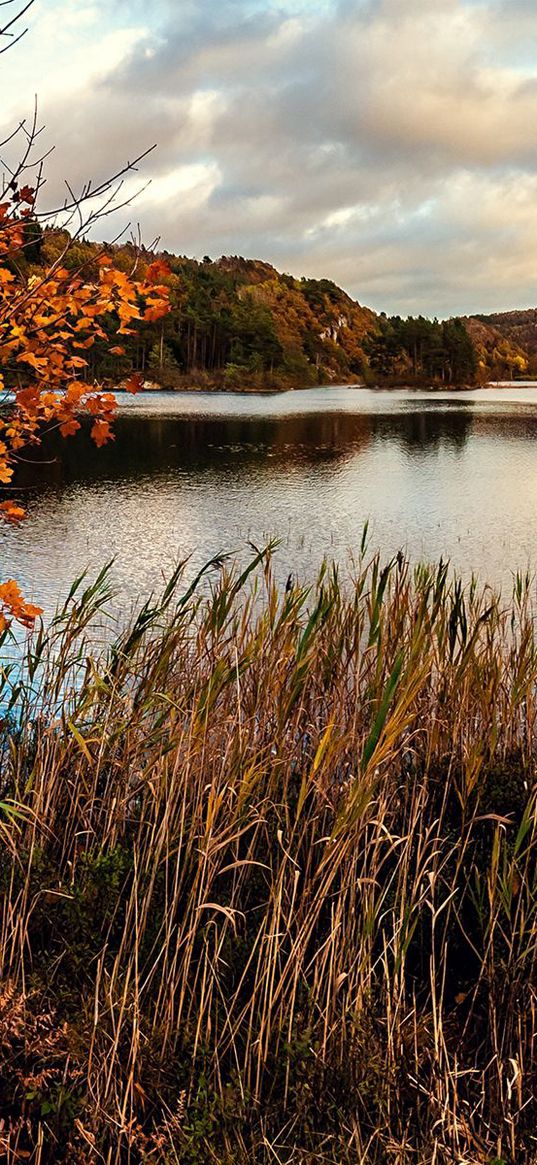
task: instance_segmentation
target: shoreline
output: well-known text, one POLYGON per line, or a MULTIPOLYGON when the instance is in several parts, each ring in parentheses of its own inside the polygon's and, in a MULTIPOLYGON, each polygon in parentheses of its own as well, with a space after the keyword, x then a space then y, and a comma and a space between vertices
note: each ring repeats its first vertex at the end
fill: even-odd
MULTIPOLYGON (((367 384, 356 380, 293 385, 270 386, 234 387, 219 383, 201 384, 161 385, 154 382, 145 382, 141 392, 148 396, 154 393, 164 393, 171 396, 185 393, 194 395, 198 394, 248 396, 275 396, 293 392, 302 392, 319 389, 336 389, 345 388, 389 393, 395 391, 443 393, 452 394, 487 390, 497 388, 513 389, 537 387, 537 379, 530 381, 495 381, 473 384, 469 383, 449 384, 425 382, 417 383, 400 382, 367 384)), ((119 386, 111 390, 116 392, 124 390, 119 386)))

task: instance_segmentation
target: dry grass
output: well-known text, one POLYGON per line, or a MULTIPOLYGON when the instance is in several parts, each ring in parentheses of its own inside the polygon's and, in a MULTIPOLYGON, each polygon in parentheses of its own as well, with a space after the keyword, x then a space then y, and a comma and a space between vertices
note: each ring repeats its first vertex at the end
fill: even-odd
POLYGON ((107 599, 105 577, 83 594, 80 584, 51 628, 32 635, 22 675, 5 670, 1 787, 0 948, 4 986, 0 1002, 0 1148, 6 1161, 77 1161, 291 1165, 439 1165, 444 1162, 533 1161, 537 1154, 536 1056, 537 820, 535 783, 537 655, 529 581, 516 578, 512 600, 449 580, 446 567, 410 569, 400 556, 383 570, 377 559, 358 565, 353 589, 341 587, 335 568, 324 568, 314 587, 277 592, 268 555, 260 555, 244 575, 222 568, 204 592, 194 585, 181 597, 181 573, 104 655, 93 659, 84 632, 107 599))

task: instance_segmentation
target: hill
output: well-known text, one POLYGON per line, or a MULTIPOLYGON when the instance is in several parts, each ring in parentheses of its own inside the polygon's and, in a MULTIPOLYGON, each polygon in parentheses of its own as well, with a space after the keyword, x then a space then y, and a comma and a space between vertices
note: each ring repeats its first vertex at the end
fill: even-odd
MULTIPOLYGON (((377 328, 377 315, 353 300, 330 280, 296 279, 263 262, 231 256, 200 261, 163 251, 158 257, 166 261, 172 310, 164 321, 142 327, 137 335, 124 341, 125 355, 113 357, 97 344, 88 356, 88 375, 117 381, 134 369, 154 381, 169 387, 221 387, 241 390, 309 385, 329 381, 352 382, 362 378, 368 367, 366 340, 377 328)), ((30 271, 54 262, 66 246, 66 232, 57 230, 45 232, 31 256, 30 271)), ((66 252, 65 263, 76 269, 82 266, 88 277, 96 273, 99 250, 95 243, 77 242, 66 252)), ((111 248, 116 266, 130 271, 135 261, 141 268, 155 257, 143 252, 137 254, 129 244, 111 248)))
POLYGON ((477 350, 479 366, 485 371, 487 379, 512 379, 537 376, 537 309, 488 314, 479 314, 463 320, 477 350))
MULTIPOLYGON (((330 383, 461 385, 537 374, 537 310, 448 320, 379 315, 356 301, 329 279, 296 278, 262 261, 235 256, 198 260, 164 251, 158 257, 166 261, 171 310, 165 320, 143 326, 111 355, 108 344, 96 344, 88 354, 87 378, 119 383, 135 370, 148 380, 168 388, 224 388, 239 391, 271 390, 330 383)), ((29 278, 58 261, 89 279, 96 277, 103 244, 70 240, 65 230, 42 231, 32 222, 25 260, 29 278)), ((129 272, 146 267, 156 256, 127 244, 110 246, 117 267, 129 272)))
MULTIPOLYGON (((240 391, 273 390, 327 383, 457 383, 473 381, 477 365, 474 346, 460 320, 444 322, 382 317, 356 301, 329 279, 296 278, 264 262, 235 256, 198 260, 164 251, 158 256, 167 262, 171 312, 162 322, 145 324, 112 355, 108 344, 98 343, 87 353, 87 378, 117 383, 136 370, 148 380, 169 388, 224 388, 240 391)), ((70 240, 65 230, 38 231, 34 223, 25 254, 29 278, 58 261, 88 278, 97 277, 102 244, 70 240)), ((116 266, 130 273, 136 264, 139 274, 155 258, 151 253, 137 251, 129 244, 110 246, 116 266)))

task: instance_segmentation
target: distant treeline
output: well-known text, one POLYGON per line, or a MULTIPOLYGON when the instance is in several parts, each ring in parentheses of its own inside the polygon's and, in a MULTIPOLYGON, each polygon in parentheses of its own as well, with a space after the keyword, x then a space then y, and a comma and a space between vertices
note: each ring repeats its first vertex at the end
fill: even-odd
MULTIPOLYGON (((140 326, 135 335, 124 337, 124 355, 109 353, 110 344, 98 343, 87 353, 87 379, 118 382, 135 370, 147 379, 169 387, 194 386, 221 387, 241 390, 311 385, 330 382, 466 384, 490 379, 523 376, 530 367, 525 348, 510 339, 507 329, 489 325, 486 318, 440 321, 423 317, 386 317, 361 306, 330 280, 300 279, 278 272, 269 264, 233 256, 199 261, 162 251, 169 268, 170 313, 164 320, 140 326)), ((61 257, 68 237, 61 229, 42 232, 35 223, 28 223, 27 274, 39 272, 61 257)), ((86 279, 98 274, 97 259, 103 246, 86 241, 73 242, 62 261, 71 269, 82 269, 86 279)), ((144 252, 137 255, 130 244, 112 247, 115 265, 129 272, 136 261, 139 271, 155 257, 144 252)), ((117 321, 109 319, 110 336, 115 333, 117 321)), ((536 333, 535 344, 537 351, 537 322, 530 321, 536 333)))
POLYGON ((475 380, 478 364, 477 349, 460 318, 442 322, 421 317, 403 319, 398 316, 390 318, 381 315, 378 321, 378 331, 372 334, 367 343, 367 350, 370 368, 383 379, 405 380, 412 379, 440 381, 452 384, 471 383, 475 380))

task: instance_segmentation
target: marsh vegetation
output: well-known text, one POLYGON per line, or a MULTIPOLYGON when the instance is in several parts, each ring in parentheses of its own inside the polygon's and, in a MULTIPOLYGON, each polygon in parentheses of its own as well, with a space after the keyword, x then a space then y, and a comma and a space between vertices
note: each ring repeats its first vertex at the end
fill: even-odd
POLYGON ((5 1160, 203 1163, 349 1163, 532 1160, 536 1149, 535 970, 537 946, 537 818, 535 785, 537 649, 529 578, 517 577, 509 602, 474 580, 464 588, 445 565, 411 568, 401 554, 385 565, 364 550, 351 585, 342 585, 336 567, 326 564, 312 586, 274 584, 270 553, 259 552, 244 572, 216 561, 188 587, 178 570, 161 596, 143 605, 131 625, 100 653, 92 647, 90 628, 110 598, 105 574, 93 586, 81 580, 52 624, 29 635, 24 662, 3 667, 1 866, 0 1138, 5 1160))

